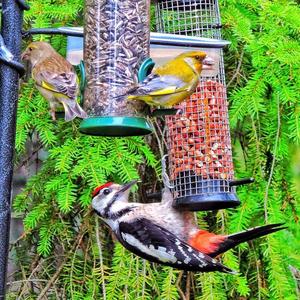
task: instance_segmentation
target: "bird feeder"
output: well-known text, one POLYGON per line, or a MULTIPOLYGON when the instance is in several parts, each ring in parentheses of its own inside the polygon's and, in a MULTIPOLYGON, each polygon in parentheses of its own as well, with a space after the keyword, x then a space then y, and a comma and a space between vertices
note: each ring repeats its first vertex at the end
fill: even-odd
POLYGON ((197 91, 183 105, 183 109, 184 113, 180 116, 166 116, 166 122, 168 129, 168 139, 170 178, 175 186, 176 204, 181 207, 194 208, 197 210, 215 209, 233 207, 239 204, 238 198, 235 193, 235 188, 229 184, 234 177, 228 116, 226 95, 224 85, 216 81, 208 80, 200 83, 197 91))
POLYGON ((218 1, 216 0, 155 0, 156 4, 156 24, 158 32, 170 33, 203 37, 221 39, 221 22, 218 1))
POLYGON ((82 121, 80 128, 81 132, 92 135, 121 136, 144 135, 152 132, 152 128, 143 116, 144 103, 126 101, 126 92, 138 81, 137 76, 140 65, 149 55, 149 21, 150 1, 146 0, 127 1, 103 0, 85 0, 84 53, 86 83, 84 94, 84 108, 90 117, 82 121))
MULTIPOLYGON (((234 174, 228 114, 228 106, 226 94, 224 67, 221 47, 219 51, 219 62, 217 71, 213 74, 202 73, 199 86, 194 94, 181 105, 182 115, 166 116, 167 136, 169 163, 169 173, 171 182, 174 186, 174 207, 191 210, 210 210, 234 207, 241 204, 235 192, 235 185, 252 182, 252 179, 238 181, 234 180, 234 174)), ((220 39, 220 19, 217 1, 201 1, 191 0, 181 1, 159 0, 156 4, 156 20, 158 30, 165 33, 182 34, 198 36, 209 38, 220 39)))

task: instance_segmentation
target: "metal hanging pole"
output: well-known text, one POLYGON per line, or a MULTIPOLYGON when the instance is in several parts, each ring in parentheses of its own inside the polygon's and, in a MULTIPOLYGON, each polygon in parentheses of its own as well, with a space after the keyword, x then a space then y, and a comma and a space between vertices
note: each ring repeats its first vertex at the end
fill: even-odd
POLYGON ((22 36, 21 33, 23 17, 23 10, 30 8, 21 0, 4 0, 2 1, 0 47, 0 300, 5 299, 6 278, 8 255, 11 206, 11 189, 13 170, 13 157, 15 141, 16 115, 17 102, 18 98, 19 81, 19 77, 25 71, 20 63, 21 41, 22 36))

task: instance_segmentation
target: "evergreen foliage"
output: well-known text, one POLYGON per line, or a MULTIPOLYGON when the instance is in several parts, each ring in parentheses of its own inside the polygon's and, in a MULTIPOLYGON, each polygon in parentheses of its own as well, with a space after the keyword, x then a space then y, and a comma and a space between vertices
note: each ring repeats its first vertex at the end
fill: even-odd
MULTIPOLYGON (((299 195, 300 191, 300 78, 299 74, 300 54, 299 38, 300 34, 300 10, 295 1, 275 0, 240 1, 224 0, 220 2, 224 37, 232 42, 225 55, 236 178, 255 177, 256 183, 237 189, 242 203, 237 209, 197 213, 200 226, 221 233, 232 233, 265 223, 284 222, 288 229, 257 241, 243 244, 222 256, 223 263, 241 273, 237 276, 214 273, 200 274, 180 271, 151 264, 130 253, 114 240, 106 226, 92 214, 90 207, 92 189, 107 181, 125 182, 135 178, 144 177, 145 168, 160 174, 160 164, 157 150, 140 137, 122 138, 105 138, 85 136, 78 132, 79 120, 66 124, 62 119, 52 123, 48 110, 48 104, 34 87, 32 81, 22 84, 18 109, 16 148, 16 165, 22 162, 26 155, 25 146, 28 141, 38 139, 38 149, 45 149, 48 155, 38 173, 27 182, 26 186, 13 202, 14 212, 23 218, 25 234, 13 245, 13 252, 20 271, 14 275, 16 281, 10 284, 8 299, 42 299, 45 294, 48 299, 199 299, 258 299, 291 300, 296 299, 296 284, 287 266, 291 265, 300 269, 299 195)), ((31 0, 31 10, 25 13, 25 27, 81 26, 83 17, 83 0, 31 0)), ((60 53, 65 54, 66 38, 59 36, 35 36, 34 40, 48 40, 60 53)), ((153 180, 148 180, 149 185, 153 185, 153 180)))

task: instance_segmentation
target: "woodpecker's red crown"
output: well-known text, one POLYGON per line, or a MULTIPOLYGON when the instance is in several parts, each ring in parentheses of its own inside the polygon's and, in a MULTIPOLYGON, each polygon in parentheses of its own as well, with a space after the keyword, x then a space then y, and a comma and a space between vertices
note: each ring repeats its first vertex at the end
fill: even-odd
POLYGON ((100 186, 96 187, 92 193, 92 198, 93 198, 97 195, 99 194, 102 189, 110 187, 113 183, 114 182, 108 182, 100 186))

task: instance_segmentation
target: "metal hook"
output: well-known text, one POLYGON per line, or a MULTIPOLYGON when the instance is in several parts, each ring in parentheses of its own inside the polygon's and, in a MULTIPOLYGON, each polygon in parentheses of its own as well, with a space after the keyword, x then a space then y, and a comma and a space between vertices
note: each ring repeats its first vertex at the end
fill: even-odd
POLYGON ((3 39, 2 35, 0 33, 0 58, 7 61, 7 62, 11 62, 12 61, 14 57, 13 55, 6 46, 3 39))
POLYGON ((0 35, 0 62, 1 62, 9 66, 14 69, 18 72, 20 76, 23 76, 25 74, 25 70, 23 65, 20 63, 14 60, 14 56, 5 45, 4 40, 1 34, 0 35))

